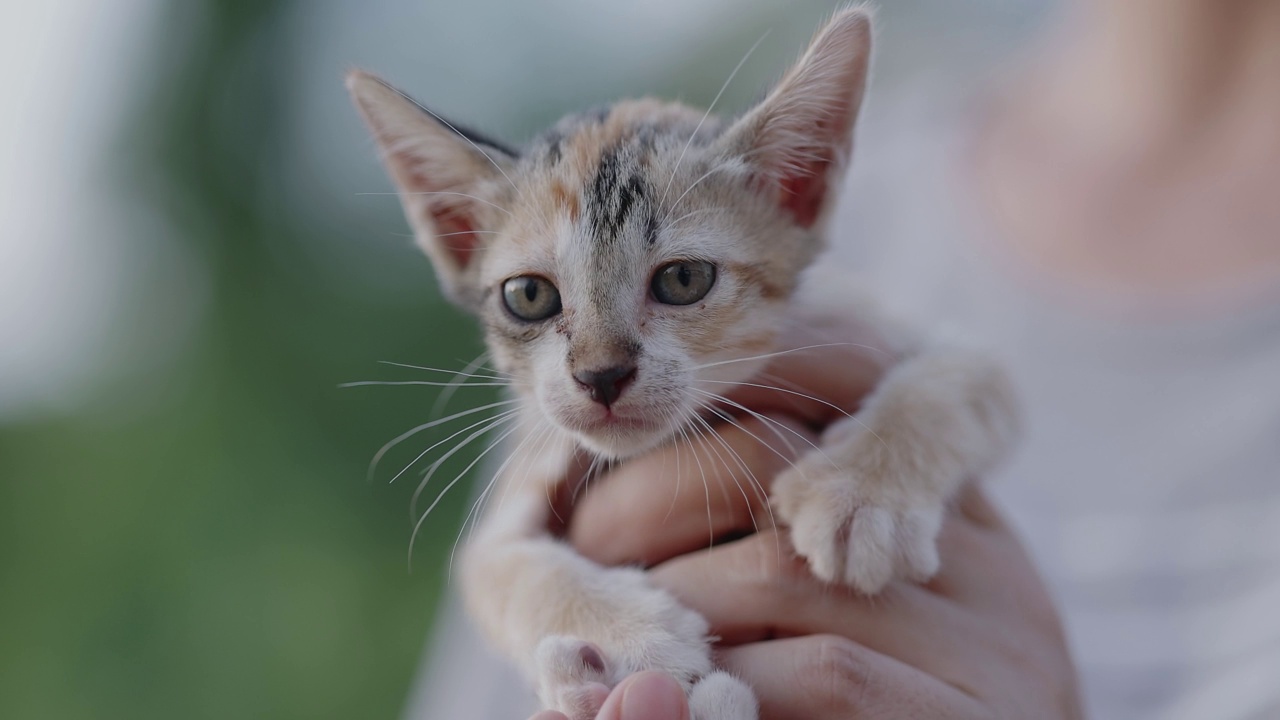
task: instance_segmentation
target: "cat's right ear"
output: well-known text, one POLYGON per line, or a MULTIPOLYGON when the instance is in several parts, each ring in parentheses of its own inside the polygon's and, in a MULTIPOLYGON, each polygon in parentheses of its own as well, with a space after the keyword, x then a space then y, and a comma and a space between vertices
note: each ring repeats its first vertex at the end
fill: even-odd
POLYGON ((486 245, 484 239, 509 216, 506 208, 514 188, 508 176, 516 161, 512 154, 448 123, 377 77, 359 70, 348 73, 345 84, 377 143, 385 165, 398 191, 405 213, 419 245, 432 260, 443 291, 451 300, 463 305, 471 305, 478 257, 486 245))
POLYGON ((854 128, 866 86, 871 44, 871 17, 866 7, 856 6, 839 11, 817 35, 806 52, 764 100, 729 128, 719 142, 725 153, 744 159, 759 183, 802 227, 817 227, 829 213, 851 155, 854 128))

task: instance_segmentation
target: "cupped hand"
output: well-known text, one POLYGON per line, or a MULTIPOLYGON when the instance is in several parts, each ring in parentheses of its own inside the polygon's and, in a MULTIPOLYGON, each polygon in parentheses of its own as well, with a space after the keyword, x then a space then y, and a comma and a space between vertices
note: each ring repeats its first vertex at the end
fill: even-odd
POLYGON ((720 639, 718 664, 752 684, 760 701, 763 720, 869 717, 989 718, 998 717, 1075 718, 1081 715, 1074 671, 1057 612, 1018 538, 977 486, 967 487, 944 525, 939 540, 941 571, 926 585, 895 583, 873 598, 817 581, 791 548, 786 531, 774 527, 766 498, 771 479, 800 453, 814 446, 823 425, 833 419, 831 405, 853 411, 873 376, 852 374, 818 364, 802 371, 772 369, 777 384, 822 400, 788 406, 762 390, 740 402, 753 409, 695 440, 662 449, 622 466, 606 482, 598 483, 575 510, 567 535, 583 554, 605 564, 640 563, 651 568, 653 581, 705 616, 720 639))

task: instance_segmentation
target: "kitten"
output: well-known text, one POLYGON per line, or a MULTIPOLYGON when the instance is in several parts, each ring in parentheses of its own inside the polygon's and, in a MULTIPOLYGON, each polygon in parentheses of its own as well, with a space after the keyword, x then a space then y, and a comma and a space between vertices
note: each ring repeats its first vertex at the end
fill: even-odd
MULTIPOLYGON (((523 668, 545 706, 577 718, 592 718, 605 687, 643 668, 668 671, 686 686, 695 720, 747 720, 758 713, 750 688, 712 666, 706 620, 649 583, 638 569, 600 567, 549 533, 551 485, 564 477, 576 450, 620 460, 672 440, 703 407, 698 395, 757 377, 773 354, 799 348, 784 330, 849 325, 853 320, 887 338, 897 362, 857 414, 831 425, 817 449, 775 480, 772 502, 816 576, 874 594, 895 578, 927 580, 939 567, 935 542, 946 504, 961 482, 988 469, 1003 452, 1015 427, 1011 390, 1003 374, 983 357, 926 343, 852 297, 822 304, 804 302, 800 283, 824 246, 824 224, 851 153, 852 133, 866 83, 871 23, 864 9, 837 13, 768 96, 739 119, 727 122, 681 105, 643 98, 563 119, 520 153, 450 125, 373 76, 353 71, 346 83, 380 148, 418 242, 434 264, 444 293, 481 319, 492 359, 512 379, 522 415, 516 454, 499 472, 497 495, 463 555, 460 577, 467 606, 489 638, 523 668)), ((841 295, 844 279, 816 289, 841 295)))

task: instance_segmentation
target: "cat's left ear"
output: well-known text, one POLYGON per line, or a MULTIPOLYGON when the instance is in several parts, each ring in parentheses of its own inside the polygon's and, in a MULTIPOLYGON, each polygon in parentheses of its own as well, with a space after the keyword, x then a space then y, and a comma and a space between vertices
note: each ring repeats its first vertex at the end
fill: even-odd
POLYGON ((510 216, 505 207, 514 188, 509 177, 515 165, 514 153, 501 148, 495 143, 448 123, 380 79, 358 70, 348 74, 346 84, 356 105, 371 130, 398 191, 407 218, 419 245, 432 260, 443 291, 452 300, 466 307, 472 304, 478 269, 478 257, 487 244, 484 240, 510 216))
POLYGON ((851 157, 854 127, 866 86, 871 44, 871 22, 869 12, 861 7, 841 10, 817 35, 803 56, 764 100, 729 128, 720 140, 722 152, 742 159, 768 193, 775 194, 777 203, 805 228, 818 226, 833 204, 833 199, 851 157))

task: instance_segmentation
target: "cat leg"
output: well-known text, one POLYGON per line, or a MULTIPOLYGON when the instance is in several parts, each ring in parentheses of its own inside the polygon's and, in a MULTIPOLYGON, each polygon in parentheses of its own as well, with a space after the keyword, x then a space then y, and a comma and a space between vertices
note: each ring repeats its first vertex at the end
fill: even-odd
POLYGON ((543 706, 566 714, 573 720, 591 720, 609 690, 629 674, 644 670, 659 670, 672 675, 690 692, 696 720, 755 720, 754 701, 748 688, 723 673, 713 673, 707 622, 699 614, 679 604, 671 594, 650 584, 644 571, 633 568, 605 568, 579 555, 570 547, 545 532, 546 495, 542 489, 509 494, 503 508, 486 520, 464 553, 461 580, 467 607, 486 635, 532 679, 543 706))
POLYGON ((772 501, 791 528, 793 544, 819 578, 848 585, 868 594, 877 592, 896 577, 919 581, 930 578, 938 569, 936 539, 947 504, 963 481, 988 471, 1004 454, 1016 431, 1016 413, 1011 385, 1000 368, 981 355, 957 349, 938 349, 917 353, 890 369, 859 412, 832 425, 822 438, 821 449, 811 452, 775 482, 772 501))

